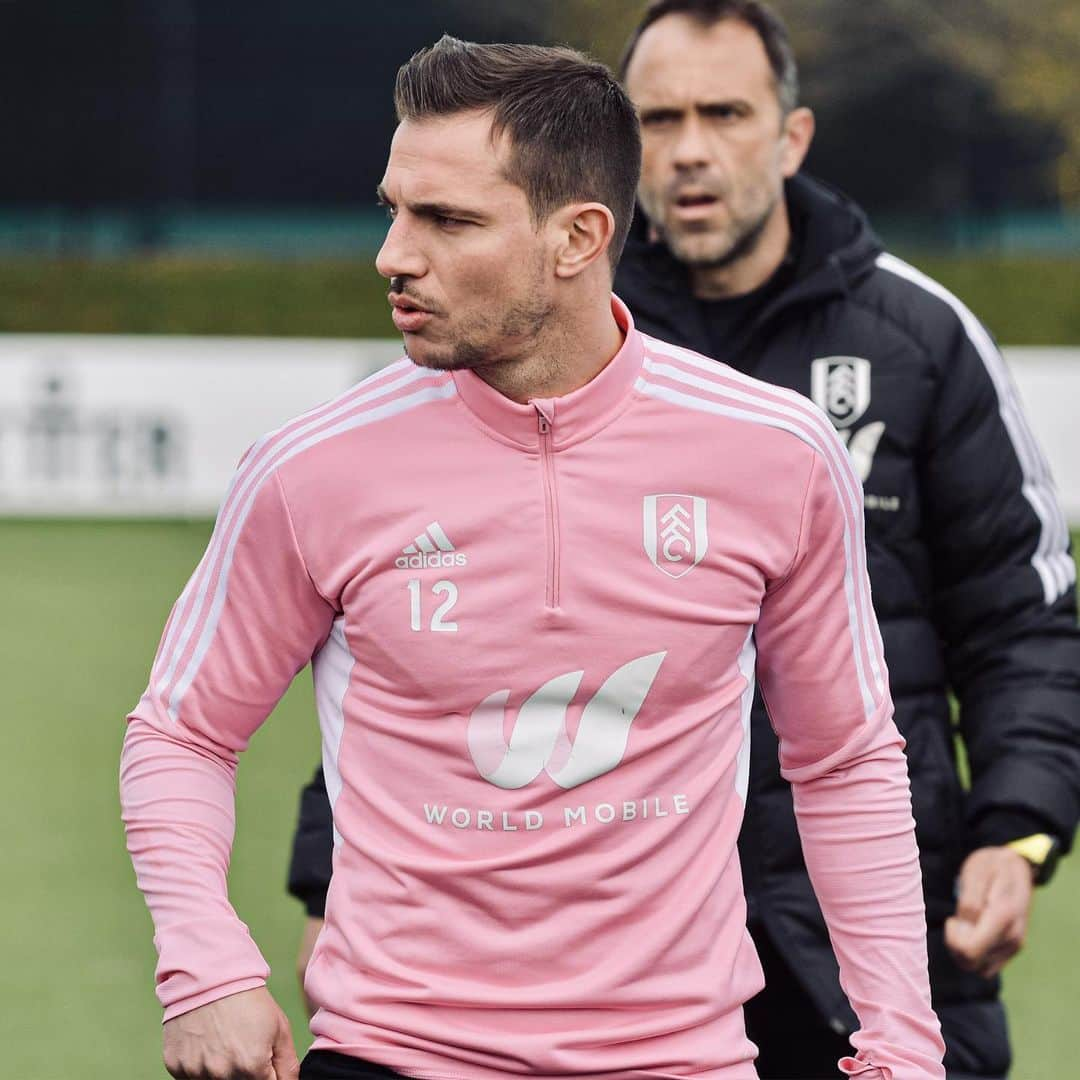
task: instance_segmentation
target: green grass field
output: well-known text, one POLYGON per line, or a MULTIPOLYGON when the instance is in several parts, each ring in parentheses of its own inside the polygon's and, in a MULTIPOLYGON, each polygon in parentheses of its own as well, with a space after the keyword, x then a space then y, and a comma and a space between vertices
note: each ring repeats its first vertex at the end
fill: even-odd
MULTIPOLYGON (((153 953, 150 923, 124 848, 117 798, 117 764, 125 713, 140 695, 168 608, 200 555, 209 533, 209 523, 0 523, 3 618, 0 628, 7 752, 0 756, 0 784, 5 800, 4 886, 0 925, 0 1030, 6 1031, 0 1075, 11 1080, 160 1080, 160 1013, 152 991, 153 953)), ((308 1040, 293 967, 301 910, 283 891, 297 792, 318 756, 309 677, 300 678, 253 744, 240 770, 238 837, 231 876, 232 899, 273 967, 271 988, 292 1019, 301 1053, 308 1040)), ((1008 993, 1017 1050, 1014 1080, 1057 1080, 1074 1070, 1076 1008, 1080 989, 1080 862, 1066 862, 1052 888, 1040 896, 1028 948, 1008 971, 1008 993)))

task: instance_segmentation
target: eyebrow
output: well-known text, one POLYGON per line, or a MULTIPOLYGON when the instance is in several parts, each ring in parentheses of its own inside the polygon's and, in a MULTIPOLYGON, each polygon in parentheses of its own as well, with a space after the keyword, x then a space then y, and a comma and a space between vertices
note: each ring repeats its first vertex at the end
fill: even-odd
POLYGON ((723 110, 752 111, 752 106, 743 98, 731 98, 702 101, 698 101, 689 106, 660 104, 642 106, 639 111, 641 118, 658 118, 681 116, 690 110, 703 115, 723 110))
MULTIPOLYGON (((408 208, 413 214, 424 217, 440 217, 457 218, 475 221, 485 220, 485 215, 480 211, 441 202, 415 202, 407 204, 408 208)), ((389 207, 395 205, 389 197, 381 184, 376 188, 376 196, 380 205, 389 207)))

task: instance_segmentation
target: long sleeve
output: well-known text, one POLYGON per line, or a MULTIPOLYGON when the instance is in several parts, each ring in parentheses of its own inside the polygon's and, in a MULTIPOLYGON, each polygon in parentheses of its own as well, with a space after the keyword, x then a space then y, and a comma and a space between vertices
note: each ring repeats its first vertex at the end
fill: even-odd
POLYGON ((1069 550, 1069 536, 1048 468, 1027 422, 1003 361, 986 330, 962 307, 951 340, 942 342, 942 379, 928 433, 922 480, 933 571, 935 622, 944 644, 949 681, 960 702, 960 724, 973 779, 967 805, 972 847, 998 844, 1038 831, 1054 832, 1068 848, 1080 814, 1080 634, 1076 621, 1075 568, 1069 550))
POLYGON ((129 720, 122 752, 120 784, 124 824, 138 882, 152 914, 159 959, 155 982, 167 1019, 222 997, 263 984, 268 967, 228 901, 226 881, 234 829, 235 772, 238 754, 330 631, 335 611, 312 582, 298 547, 278 474, 262 469, 256 454, 239 471, 222 508, 206 553, 173 609, 152 670, 149 686, 129 720))
POLYGON ((842 1070, 863 1080, 925 1080, 943 1077, 940 1029, 930 1004, 924 906, 903 742, 894 724, 883 656, 865 568, 861 489, 848 460, 831 437, 815 456, 810 473, 795 556, 784 577, 769 585, 756 631, 762 692, 779 739, 781 771, 792 786, 798 824, 808 870, 827 923, 840 968, 842 985, 862 1025, 852 1038, 859 1055, 842 1060, 842 1070))

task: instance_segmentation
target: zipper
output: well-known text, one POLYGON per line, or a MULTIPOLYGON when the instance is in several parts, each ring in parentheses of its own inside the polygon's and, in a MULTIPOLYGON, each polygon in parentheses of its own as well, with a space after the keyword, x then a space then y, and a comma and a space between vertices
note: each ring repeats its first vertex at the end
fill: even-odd
POLYGON ((545 503, 546 544, 547 562, 545 606, 550 609, 558 608, 560 599, 560 567, 558 507, 554 461, 552 446, 552 419, 544 410, 540 403, 533 401, 537 413, 541 466, 545 503))

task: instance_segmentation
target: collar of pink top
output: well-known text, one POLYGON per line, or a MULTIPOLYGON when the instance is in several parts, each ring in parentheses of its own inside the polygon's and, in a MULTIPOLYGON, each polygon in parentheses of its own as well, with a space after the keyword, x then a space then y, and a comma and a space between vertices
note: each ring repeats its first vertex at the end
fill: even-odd
POLYGON ((631 314, 623 302, 613 295, 612 308, 615 319, 625 335, 623 345, 608 364, 587 384, 561 397, 530 400, 528 404, 519 404, 502 395, 469 370, 455 371, 453 377, 460 399, 485 427, 504 440, 528 449, 539 449, 542 438, 549 438, 551 448, 557 451, 579 442, 600 430, 622 410, 629 398, 642 367, 644 351, 640 334, 636 331, 631 314))

